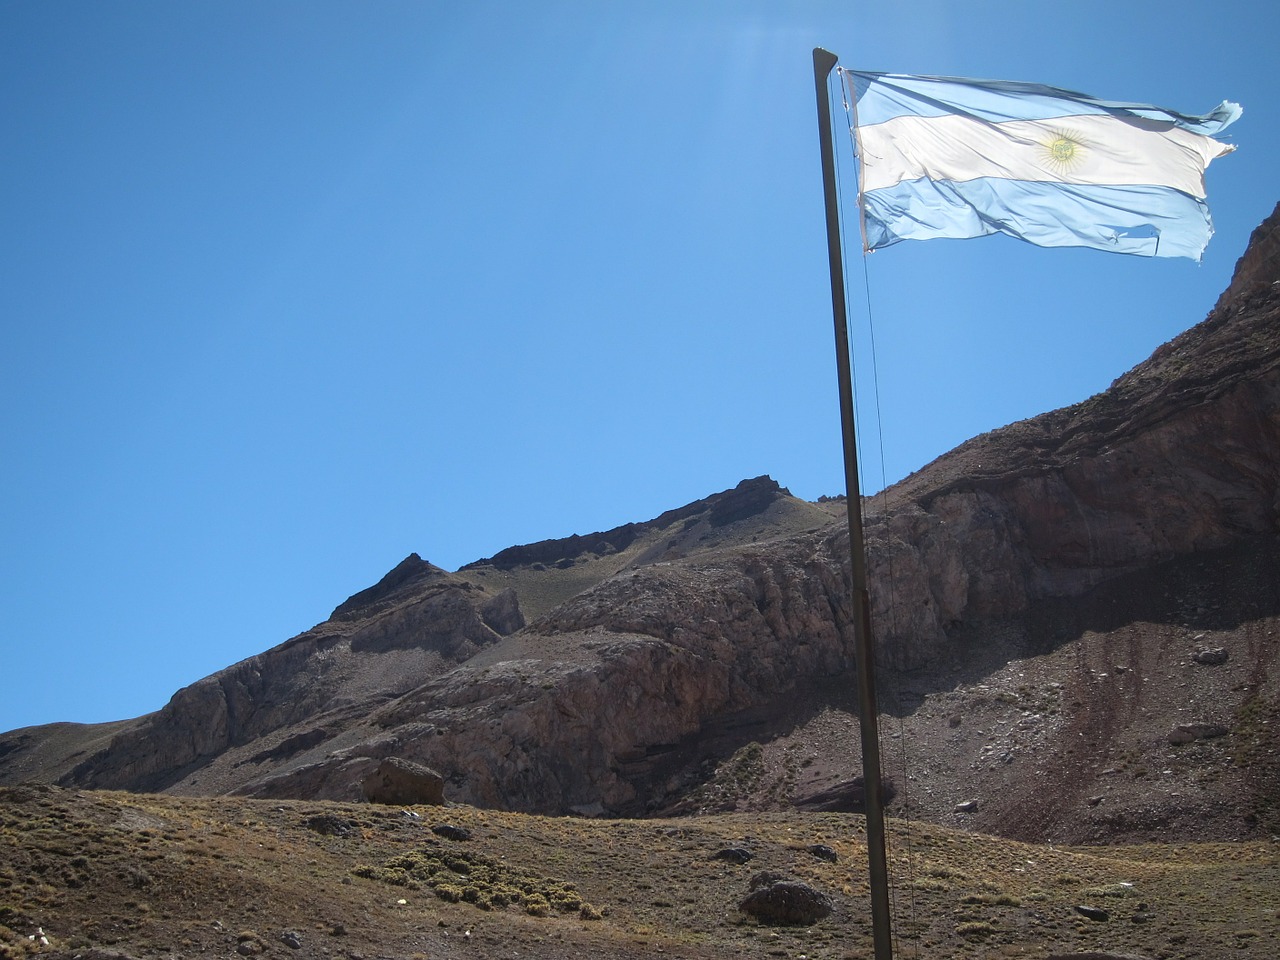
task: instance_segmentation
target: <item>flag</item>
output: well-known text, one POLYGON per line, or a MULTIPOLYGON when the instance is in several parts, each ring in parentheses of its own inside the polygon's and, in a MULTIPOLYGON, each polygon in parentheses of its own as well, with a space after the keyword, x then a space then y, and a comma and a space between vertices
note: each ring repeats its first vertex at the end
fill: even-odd
POLYGON ((1199 259, 1213 231, 1205 196, 1204 172, 1210 162, 1235 148, 1211 138, 1241 115, 1240 105, 1226 101, 1208 115, 1192 116, 1149 105, 1108 101, 1039 84, 841 71, 853 103, 864 247, 867 252, 907 239, 966 238, 1002 233, 1042 246, 1082 246, 1117 253, 1199 259))

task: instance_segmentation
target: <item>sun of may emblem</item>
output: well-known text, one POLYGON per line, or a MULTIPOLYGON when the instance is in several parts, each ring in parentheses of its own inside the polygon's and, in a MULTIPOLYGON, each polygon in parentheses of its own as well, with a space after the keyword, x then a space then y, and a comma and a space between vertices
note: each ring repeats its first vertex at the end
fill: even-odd
POLYGON ((1044 144, 1044 155, 1047 165, 1055 172, 1063 175, 1068 174, 1079 168, 1085 158, 1086 149, 1080 139, 1068 132, 1056 131, 1051 140, 1044 144))

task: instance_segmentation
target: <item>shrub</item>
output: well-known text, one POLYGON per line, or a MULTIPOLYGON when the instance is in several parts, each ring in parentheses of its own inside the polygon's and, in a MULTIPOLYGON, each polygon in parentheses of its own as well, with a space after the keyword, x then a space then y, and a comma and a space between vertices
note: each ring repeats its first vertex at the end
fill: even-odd
POLYGON ((547 878, 482 855, 425 848, 391 857, 379 866, 360 864, 352 869, 354 875, 412 889, 431 888, 440 899, 450 902, 467 902, 481 910, 501 909, 516 903, 532 916, 548 916, 555 912, 567 914, 578 912, 583 918, 596 919, 601 912, 585 904, 574 883, 547 878))
POLYGON ((949 885, 942 881, 928 877, 917 877, 912 882, 912 886, 916 889, 924 891, 941 892, 945 892, 950 889, 949 885))
POLYGON ((1001 893, 983 893, 966 895, 961 902, 968 904, 977 904, 991 906, 1005 906, 1018 907, 1022 905, 1021 900, 1009 894, 1001 893))
POLYGON ((464 894, 464 889, 454 884, 445 883, 441 883, 434 886, 434 891, 437 897, 448 902, 456 903, 462 901, 464 894))
POLYGON ((540 894, 530 894, 525 897, 523 901, 523 906, 526 913, 532 916, 539 917, 545 917, 550 915, 551 909, 551 904, 545 897, 540 894))
POLYGON ((1109 885, 1087 888, 1081 892, 1087 896, 1124 898, 1129 897, 1134 895, 1134 888, 1130 885, 1119 883, 1109 885))
POLYGON ((562 890, 551 893, 551 902, 554 907, 561 912, 573 912, 579 909, 583 902, 581 897, 574 891, 562 890))
POLYGON ((925 875, 942 880, 968 880, 968 875, 963 871, 943 865, 928 866, 922 871, 925 875))

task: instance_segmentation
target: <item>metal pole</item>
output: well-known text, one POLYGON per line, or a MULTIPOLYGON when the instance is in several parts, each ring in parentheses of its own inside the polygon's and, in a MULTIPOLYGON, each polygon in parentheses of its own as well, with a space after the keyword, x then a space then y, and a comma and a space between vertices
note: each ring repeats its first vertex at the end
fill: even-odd
POLYGON ((853 587, 854 635, 863 769, 874 950, 875 960, 893 960, 884 819, 881 794, 881 771, 874 676, 874 666, 854 414, 854 408, 833 147, 827 79, 838 58, 822 48, 814 48, 813 55, 817 99, 832 300, 847 497, 847 516, 853 587))

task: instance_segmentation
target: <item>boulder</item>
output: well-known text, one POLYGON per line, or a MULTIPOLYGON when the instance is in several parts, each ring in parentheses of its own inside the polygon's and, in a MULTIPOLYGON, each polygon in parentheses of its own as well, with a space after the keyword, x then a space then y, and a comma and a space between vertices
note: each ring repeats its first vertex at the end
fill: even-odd
POLYGON ((399 758, 383 759, 371 773, 361 783, 364 796, 369 802, 392 805, 412 805, 417 804, 444 805, 443 793, 444 779, 439 773, 427 767, 399 758))
POLYGON ((1226 662, 1229 658, 1229 651, 1224 648, 1206 648, 1199 648, 1193 655, 1193 660, 1197 663, 1203 665, 1220 665, 1226 662))
POLYGON ((433 833, 445 839, 457 841, 468 841, 472 839, 472 834, 465 828, 452 824, 437 824, 431 828, 433 833))
POLYGON ((754 854, 750 851, 743 848, 733 847, 720 849, 711 859, 718 860, 740 865, 747 863, 754 858, 754 854))
POLYGON ((807 851, 815 857, 822 860, 833 863, 838 862, 838 853, 835 849, 828 845, 819 843, 808 846, 807 851))
POLYGON ((1076 912, 1087 919, 1099 922, 1105 922, 1110 919, 1110 915, 1106 910, 1086 905, 1076 905, 1074 908, 1076 912))
POLYGON ((806 884, 796 881, 779 881, 762 887, 749 894, 739 905, 739 910, 752 916, 762 924, 789 926, 810 925, 828 916, 832 911, 832 901, 827 895, 806 884))
POLYGON ((1224 736, 1229 732, 1228 728, 1220 724, 1210 723, 1188 723, 1176 725, 1167 737, 1169 744, 1175 746, 1188 744, 1197 740, 1214 738, 1224 736))
POLYGON ((787 874, 774 871, 763 871, 754 875, 749 882, 748 891, 754 891, 770 885, 792 879, 787 874))

